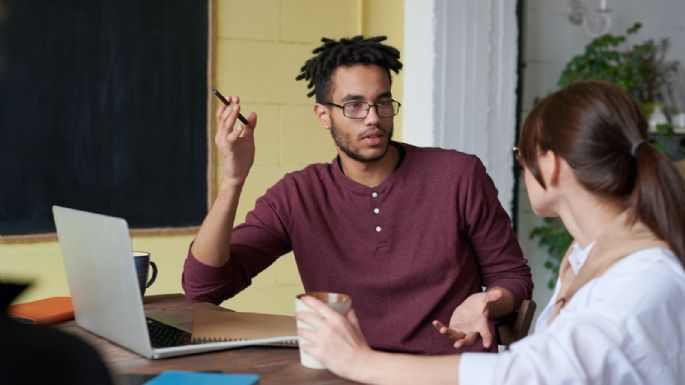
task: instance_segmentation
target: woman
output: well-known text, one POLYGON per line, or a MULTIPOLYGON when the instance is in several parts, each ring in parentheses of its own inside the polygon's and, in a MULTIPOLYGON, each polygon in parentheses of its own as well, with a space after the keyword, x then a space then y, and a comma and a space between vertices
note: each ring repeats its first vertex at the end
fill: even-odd
MULTIPOLYGON (((685 186, 681 177, 668 159, 647 142, 647 125, 638 105, 629 95, 613 85, 597 81, 583 81, 548 96, 535 106, 523 124, 517 157, 523 168, 530 204, 538 216, 559 216, 575 240, 564 258, 554 296, 539 317, 534 334, 512 345, 508 351, 499 354, 471 353, 450 356, 422 357, 373 351, 366 344, 353 311, 343 318, 312 298, 305 302, 320 313, 322 317, 298 312, 297 318, 312 325, 317 331, 299 330, 300 336, 312 344, 301 348, 320 360, 335 374, 365 383, 528 384, 580 383, 595 384, 685 384, 685 186)), ((454 333, 443 326, 440 331, 447 336, 454 333)))

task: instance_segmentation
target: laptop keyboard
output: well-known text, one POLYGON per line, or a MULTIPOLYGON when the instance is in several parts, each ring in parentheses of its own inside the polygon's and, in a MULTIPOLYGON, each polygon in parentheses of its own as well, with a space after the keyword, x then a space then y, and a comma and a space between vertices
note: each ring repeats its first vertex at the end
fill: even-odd
POLYGON ((146 318, 151 343, 153 348, 158 348, 188 345, 192 343, 191 333, 182 330, 150 318, 146 318))

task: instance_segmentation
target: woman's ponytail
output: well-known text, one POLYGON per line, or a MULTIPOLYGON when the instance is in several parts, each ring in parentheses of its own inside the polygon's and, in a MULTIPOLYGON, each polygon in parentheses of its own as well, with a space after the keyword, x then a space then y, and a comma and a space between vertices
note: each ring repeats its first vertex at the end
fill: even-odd
POLYGON ((630 207, 635 216, 632 220, 639 219, 646 225, 660 238, 667 242, 673 251, 680 259, 681 263, 685 268, 685 180, 667 157, 655 148, 647 143, 638 143, 634 148, 633 154, 635 165, 635 184, 630 197, 630 207))

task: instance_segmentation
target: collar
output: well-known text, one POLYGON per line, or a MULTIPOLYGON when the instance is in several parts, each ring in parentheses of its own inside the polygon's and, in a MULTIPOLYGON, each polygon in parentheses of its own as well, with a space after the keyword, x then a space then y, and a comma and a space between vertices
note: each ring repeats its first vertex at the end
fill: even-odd
MULTIPOLYGON (((398 143, 394 141, 390 141, 390 145, 392 145, 398 152, 398 160, 396 165, 393 171, 397 170, 400 166, 404 160, 405 156, 405 149, 398 143)), ((341 160, 339 155, 337 156, 336 157, 336 161, 340 171, 344 174, 344 169, 343 169, 341 160)))
POLYGON ((346 176, 343 171, 340 163, 338 163, 338 155, 328 165, 330 171, 336 183, 342 188, 353 193, 363 195, 369 194, 373 192, 377 192, 383 194, 393 187, 396 181, 402 179, 408 170, 407 162, 411 162, 412 155, 414 147, 408 144, 391 141, 392 145, 399 149, 400 158, 393 173, 376 187, 369 187, 354 181, 346 176))
POLYGON ((667 243, 660 239, 642 222, 637 220, 632 224, 629 211, 625 211, 608 225, 593 244, 588 246, 588 254, 577 273, 573 269, 569 260, 573 250, 573 246, 569 248, 560 266, 560 286, 557 298, 551 315, 548 321, 550 325, 561 310, 577 291, 593 279, 601 276, 612 266, 623 258, 640 250, 656 247, 670 249, 667 243))
POLYGON ((577 242, 574 242, 572 246, 572 250, 568 257, 568 261, 574 273, 577 274, 580 269, 587 259, 588 255, 595 244, 595 242, 591 243, 584 248, 580 247, 577 242))

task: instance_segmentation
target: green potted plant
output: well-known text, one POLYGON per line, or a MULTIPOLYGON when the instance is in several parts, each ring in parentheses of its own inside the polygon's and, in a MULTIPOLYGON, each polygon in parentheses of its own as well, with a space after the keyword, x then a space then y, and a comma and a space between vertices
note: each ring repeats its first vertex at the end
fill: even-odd
MULTIPOLYGON (((642 105, 645 116, 649 117, 658 109, 663 109, 662 99, 662 92, 664 88, 670 88, 671 77, 677 70, 678 62, 666 61, 666 55, 671 44, 667 37, 656 42, 651 39, 627 47, 629 37, 637 34, 641 28, 641 23, 636 23, 628 29, 624 35, 604 35, 596 38, 587 45, 583 54, 577 55, 566 64, 558 82, 558 87, 563 88, 576 81, 586 79, 600 79, 616 84, 633 95, 642 105)), ((661 120, 656 126, 656 132, 662 135, 673 136, 672 128, 668 122, 661 120)))
MULTIPOLYGON (((600 79, 617 85, 634 95, 641 105, 645 116, 657 117, 656 113, 663 113, 662 94, 664 88, 669 91, 671 77, 677 69, 678 62, 668 62, 665 57, 670 45, 667 37, 657 42, 650 39, 632 46, 628 45, 628 39, 640 31, 641 23, 635 23, 622 35, 607 34, 596 38, 587 44, 583 53, 575 56, 567 63, 558 81, 557 85, 562 89, 576 81, 587 79, 600 79)), ((538 245, 547 249, 549 256, 543 267, 552 272, 552 276, 548 282, 549 289, 553 289, 557 279, 560 263, 566 250, 572 242, 572 238, 558 218, 545 218, 541 225, 533 228, 529 235, 531 239, 538 239, 538 245)), ((651 119, 657 136, 673 137, 673 129, 666 119, 651 119)))

